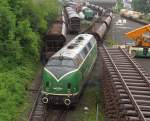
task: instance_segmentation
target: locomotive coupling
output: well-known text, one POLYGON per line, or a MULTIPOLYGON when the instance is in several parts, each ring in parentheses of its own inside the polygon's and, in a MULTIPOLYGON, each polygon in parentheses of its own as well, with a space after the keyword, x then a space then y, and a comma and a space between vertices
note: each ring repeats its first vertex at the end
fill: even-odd
POLYGON ((68 106, 71 104, 71 100, 67 98, 68 99, 64 99, 64 103, 67 107, 68 106))
POLYGON ((43 97, 42 100, 43 103, 46 104, 48 103, 48 98, 47 97, 43 97))

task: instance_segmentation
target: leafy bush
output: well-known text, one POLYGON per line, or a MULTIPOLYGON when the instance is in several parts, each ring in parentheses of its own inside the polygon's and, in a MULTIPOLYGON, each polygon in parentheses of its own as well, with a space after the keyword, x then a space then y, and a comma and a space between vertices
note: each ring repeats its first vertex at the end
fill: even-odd
POLYGON ((118 12, 123 8, 123 4, 122 0, 117 0, 116 2, 116 6, 113 8, 114 12, 118 12))
POLYGON ((25 88, 28 83, 32 80, 32 76, 33 76, 36 69, 35 67, 30 66, 28 66, 32 64, 33 66, 33 63, 31 63, 27 66, 21 66, 14 69, 13 70, 1 73, 0 74, 0 89, 1 87, 0 94, 0 103, 1 101, 0 110, 0 120, 5 121, 12 121, 16 119, 16 115, 19 115, 20 111, 19 111, 22 107, 24 104, 26 97, 26 92, 25 88))
POLYGON ((133 0, 132 2, 132 6, 134 10, 146 13, 150 13, 150 1, 146 0, 133 0))
POLYGON ((59 6, 57 0, 0 0, 0 57, 0 95, 0 121, 15 121, 25 104, 26 98, 26 86, 31 83, 32 79, 35 74, 37 69, 39 66, 40 49, 42 41, 41 40, 42 36, 47 30, 49 24, 53 22, 53 21, 57 16, 59 10, 59 6))
POLYGON ((145 17, 144 20, 150 22, 150 17, 145 17))
POLYGON ((58 10, 58 4, 56 0, 50 0, 52 1, 46 0, 12 0, 6 0, 4 1, 0 0, 0 25, 2 29, 0 29, 0 51, 1 55, 6 56, 12 56, 14 62, 14 59, 20 63, 24 55, 28 53, 33 55, 33 57, 37 57, 38 59, 38 53, 40 46, 40 35, 41 35, 46 32, 48 24, 54 20, 56 16, 56 14, 58 10))

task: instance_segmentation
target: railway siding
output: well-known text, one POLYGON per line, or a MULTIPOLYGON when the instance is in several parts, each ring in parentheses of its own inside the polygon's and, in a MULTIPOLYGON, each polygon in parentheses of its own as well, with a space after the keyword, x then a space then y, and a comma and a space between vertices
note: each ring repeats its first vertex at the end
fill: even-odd
POLYGON ((118 121, 122 120, 129 121, 150 121, 150 77, 139 64, 137 64, 135 60, 130 57, 124 49, 118 48, 107 48, 103 46, 100 50, 103 60, 103 87, 104 91, 105 107, 106 117, 109 121, 114 120, 118 121))
POLYGON ((40 89, 37 94, 37 98, 35 100, 31 113, 30 113, 28 121, 46 121, 46 119, 47 113, 46 108, 42 102, 41 99, 41 89, 40 89))

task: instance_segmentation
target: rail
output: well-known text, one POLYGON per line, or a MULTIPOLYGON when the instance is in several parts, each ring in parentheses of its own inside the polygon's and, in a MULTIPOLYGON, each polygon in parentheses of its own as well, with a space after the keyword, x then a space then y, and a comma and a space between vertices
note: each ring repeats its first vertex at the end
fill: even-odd
POLYGON ((121 74, 118 69, 113 60, 106 48, 104 47, 105 52, 106 52, 109 57, 110 60, 113 65, 113 66, 118 74, 121 81, 124 87, 128 93, 135 106, 135 107, 137 110, 142 120, 142 121, 146 121, 146 120, 139 107, 138 106, 138 105, 133 96, 130 90, 124 80, 122 76, 121 75, 121 74))
POLYGON ((46 119, 46 108, 42 102, 41 101, 41 88, 40 88, 37 94, 37 96, 34 102, 33 107, 29 116, 28 121, 45 121, 46 119))
POLYGON ((120 48, 123 52, 125 56, 127 56, 131 63, 134 65, 136 69, 140 74, 149 86, 150 88, 150 82, 149 82, 147 77, 141 72, 135 63, 124 50, 120 48))
MULTIPOLYGON (((144 85, 146 90, 150 91, 149 76, 145 76, 138 67, 135 61, 132 60, 128 54, 124 50, 120 48, 116 49, 108 49, 104 46, 103 45, 103 49, 101 49, 104 63, 107 64, 103 66, 105 66, 105 70, 109 71, 108 72, 106 76, 115 76, 115 79, 114 81, 113 78, 106 77, 105 81, 111 80, 113 81, 109 81, 113 84, 111 84, 104 82, 105 83, 110 87, 112 86, 112 91, 113 89, 114 93, 113 95, 118 95, 120 96, 117 100, 129 101, 128 102, 123 102, 123 104, 130 104, 130 100, 132 105, 131 107, 135 107, 131 110, 130 108, 130 113, 133 115, 127 116, 125 117, 136 118, 137 121, 138 121, 139 118, 139 121, 149 121, 150 119, 149 115, 148 117, 147 114, 149 112, 147 112, 140 107, 145 105, 143 103, 143 102, 150 101, 150 96, 145 95, 146 92, 142 92, 141 91, 139 85, 144 85), (127 72, 130 70, 126 67, 130 67, 134 73, 133 72, 131 73, 127 72), (140 96, 144 98, 141 100, 137 99, 137 97, 139 98, 140 96), (136 94, 134 94, 133 92, 136 87, 136 94), (136 78, 138 79, 135 81, 131 79, 136 78), (116 57, 120 57, 120 61, 119 59, 116 59, 116 57), (140 84, 138 81, 138 80, 142 82, 140 84), (129 78, 131 82, 129 84, 129 78), (133 77, 135 76, 136 73, 137 77, 133 77), (116 80, 118 77, 118 81, 116 81, 116 80), (124 92, 119 92, 119 91, 123 91, 124 92), (141 92, 142 93, 144 94, 142 96, 141 92), (133 110, 134 108, 135 110, 135 111, 133 110), (114 71, 112 70, 114 69, 114 71), (124 91, 125 89, 125 93, 124 91), (112 68, 113 66, 113 69, 112 68), (117 74, 117 77, 116 76, 117 74)), ((110 97, 112 94, 112 92, 110 92, 105 89, 104 93, 107 93, 107 95, 110 93, 110 97)), ((112 104, 116 109, 117 107, 117 106, 115 107, 116 104, 117 103, 112 101, 111 103, 109 102, 108 101, 109 105, 113 102, 113 104, 112 104)), ((115 97, 112 97, 112 100, 114 100, 115 97)), ((106 100, 108 100, 108 97, 106 97, 106 100)), ((119 114, 119 109, 117 109, 117 110, 119 114)), ((116 114, 112 115, 115 117, 116 114)), ((126 112, 128 112, 127 109, 126 112)), ((126 114, 121 114, 124 115, 126 114)), ((104 87, 106 88, 108 87, 104 87)))
POLYGON ((67 116, 68 111, 67 110, 63 110, 65 111, 62 111, 60 116, 58 120, 59 121, 65 121, 67 116))

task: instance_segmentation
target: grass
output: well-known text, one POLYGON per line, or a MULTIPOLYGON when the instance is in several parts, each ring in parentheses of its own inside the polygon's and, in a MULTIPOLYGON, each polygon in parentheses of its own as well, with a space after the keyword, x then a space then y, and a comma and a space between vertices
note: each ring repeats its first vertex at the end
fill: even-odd
POLYGON ((91 21, 83 20, 81 22, 81 28, 85 28, 89 27, 89 24, 90 26, 92 22, 91 21))
POLYGON ((118 41, 116 40, 114 40, 110 38, 108 40, 107 38, 106 44, 108 47, 112 47, 113 45, 117 45, 118 43, 118 41))
POLYGON ((98 112, 99 116, 98 117, 99 121, 104 121, 103 105, 103 97, 99 87, 101 86, 98 84, 93 84, 95 85, 91 84, 93 85, 88 86, 84 92, 84 94, 82 98, 80 103, 78 105, 76 109, 76 113, 75 111, 71 117, 72 121, 96 121, 96 114, 97 112, 96 107, 98 103, 99 109, 99 114, 98 112), (85 110, 85 107, 89 108, 87 109, 89 110, 85 110))
POLYGON ((147 17, 142 19, 146 20, 144 21, 150 22, 150 17, 147 17))

